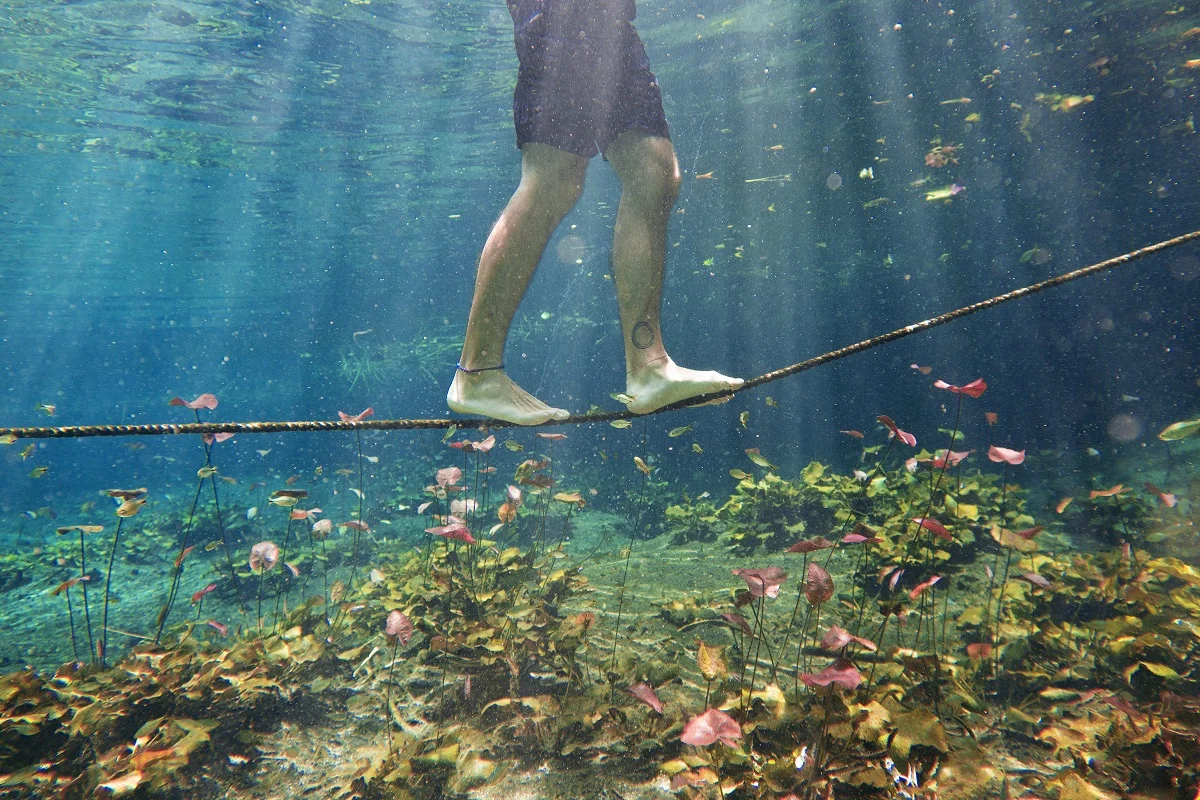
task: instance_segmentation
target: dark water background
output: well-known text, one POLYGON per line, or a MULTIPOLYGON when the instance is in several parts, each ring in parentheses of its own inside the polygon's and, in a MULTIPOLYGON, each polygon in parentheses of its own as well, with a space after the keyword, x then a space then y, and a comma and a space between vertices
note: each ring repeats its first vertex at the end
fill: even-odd
MULTIPOLYGON (((433 337, 451 344, 464 327, 479 247, 519 177, 509 107, 515 69, 510 20, 501 2, 15 2, 0 10, 0 420, 6 425, 189 422, 191 413, 165 405, 172 395, 218 394, 217 420, 329 418, 373 405, 379 417, 441 416, 456 354, 453 348, 410 371, 352 385, 340 360, 433 337), (34 410, 39 402, 58 406, 52 420, 34 410)), ((1200 142, 1188 123, 1195 111, 1199 14, 1170 3, 727 3, 639 3, 638 25, 661 83, 685 180, 671 227, 664 327, 675 360, 747 377, 1197 227, 1200 142), (935 137, 960 146, 960 164, 928 170, 923 159, 935 137), (1064 114, 1035 99, 1036 94, 1094 95, 1094 101, 1064 114), (956 182, 967 188, 948 204, 925 201, 924 191, 956 182)), ((992 388, 966 410, 967 445, 1003 444, 1045 454, 1046 471, 1077 486, 1129 477, 1118 469, 1160 468, 1165 454, 1153 433, 1196 412, 1200 370, 1196 341, 1200 254, 1194 244, 749 393, 720 408, 679 412, 645 425, 663 479, 695 492, 711 488, 756 445, 787 473, 815 458, 854 467, 860 444, 837 433, 855 427, 880 440, 873 418, 887 412, 933 449, 953 422, 954 399, 929 387, 935 377, 961 384, 983 375, 992 388), (695 434, 668 440, 666 430, 690 422, 695 434), (1001 424, 986 430, 982 411, 999 412, 1001 424), (1126 413, 1133 436, 1110 429, 1126 413), (928 378, 908 368, 911 362, 935 367, 928 378)), ((581 202, 551 243, 507 353, 512 376, 548 401, 580 411, 624 387, 608 254, 619 185, 597 158, 581 202)), ((106 441, 44 441, 27 461, 5 447, 0 507, 10 514, 49 505, 66 513, 97 487, 147 485, 172 499, 190 494, 199 449, 195 441, 149 441, 137 452, 106 441), (51 469, 39 480, 26 476, 39 463, 51 469)), ((354 460, 346 436, 239 436, 221 446, 222 471, 248 482, 354 460)), ((559 453, 606 496, 617 495, 640 436, 603 425, 576 433, 559 453)), ((373 445, 395 463, 437 452, 438 434, 392 434, 373 445)))

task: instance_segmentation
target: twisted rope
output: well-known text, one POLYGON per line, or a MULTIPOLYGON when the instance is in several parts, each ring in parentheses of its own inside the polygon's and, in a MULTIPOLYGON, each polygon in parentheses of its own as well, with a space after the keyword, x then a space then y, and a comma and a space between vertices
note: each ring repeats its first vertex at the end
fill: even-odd
MULTIPOLYGON (((1039 292, 1119 267, 1154 254, 1200 239, 1199 229, 1027 286, 882 334, 764 374, 747 381, 738 389, 694 397, 650 412, 654 414, 710 403, 726 402, 735 394, 838 360, 1039 292)), ((354 421, 283 421, 118 425, 95 425, 48 427, 0 427, 0 437, 31 439, 233 433, 242 434, 319 431, 448 429, 453 426, 469 426, 484 424, 492 428, 520 427, 512 423, 495 420, 461 420, 430 418, 354 421)), ((531 427, 542 427, 616 421, 643 416, 625 410, 577 415, 531 427)))

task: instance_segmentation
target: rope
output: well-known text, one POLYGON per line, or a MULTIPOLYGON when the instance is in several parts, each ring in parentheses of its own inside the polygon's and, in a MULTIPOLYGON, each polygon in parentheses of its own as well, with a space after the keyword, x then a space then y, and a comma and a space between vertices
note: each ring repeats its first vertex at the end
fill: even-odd
MULTIPOLYGON (((726 402, 735 394, 841 359, 1033 294, 1125 265, 1142 258, 1200 239, 1199 229, 1003 294, 828 352, 824 354, 762 375, 747 381, 738 389, 694 397, 650 412, 654 414, 710 403, 726 402)), ((437 429, 484 424, 492 428, 522 427, 511 423, 495 420, 461 420, 430 418, 351 421, 298 421, 66 426, 56 427, 16 427, 0 428, 0 437, 30 439, 232 433, 237 434, 362 430, 414 430, 437 429)), ((625 410, 578 415, 529 427, 544 427, 615 421, 645 416, 625 410)))

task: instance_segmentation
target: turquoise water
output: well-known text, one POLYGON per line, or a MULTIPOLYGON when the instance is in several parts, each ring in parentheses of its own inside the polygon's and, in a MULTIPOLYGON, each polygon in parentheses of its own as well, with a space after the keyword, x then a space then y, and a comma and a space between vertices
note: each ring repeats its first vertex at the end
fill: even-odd
MULTIPOLYGON (((796 488, 795 513, 765 519, 779 537, 757 552, 730 540, 753 526, 726 505, 732 496, 771 497, 767 474, 803 487, 810 461, 853 482, 887 472, 895 505, 854 509, 864 523, 912 538, 899 511, 904 459, 953 445, 975 454, 945 481, 981 514, 956 513, 981 544, 923 572, 908 562, 901 595, 935 572, 965 576, 947 591, 952 643, 988 643, 988 622, 970 623, 961 611, 990 598, 991 527, 1046 527, 1052 558, 1133 551, 1116 592, 1156 558, 1195 567, 1196 439, 1160 440, 1163 428, 1198 416, 1200 255, 1194 243, 736 396, 728 405, 670 412, 621 429, 602 423, 569 427, 566 442, 505 430, 484 461, 445 447, 442 431, 241 435, 211 447, 218 474, 196 477, 207 456, 194 437, 14 441, 0 449, 4 672, 91 660, 80 618, 73 647, 60 583, 79 575, 77 525, 105 525, 85 538, 94 637, 117 520, 103 489, 146 487, 146 508, 124 521, 113 564, 107 665, 155 634, 179 550, 191 543, 164 635, 172 650, 293 640, 258 630, 250 545, 290 540, 303 588, 285 583, 281 566, 265 581, 270 630, 314 592, 340 580, 367 617, 312 614, 295 624, 326 651, 290 666, 291 717, 278 693, 243 719, 208 697, 223 722, 185 754, 178 784, 141 765, 151 790, 272 797, 273 781, 347 766, 345 791, 376 795, 665 796, 682 724, 708 704, 687 616, 667 602, 715 603, 742 584, 728 569, 779 563, 793 575, 773 612, 785 625, 803 568, 778 550, 803 535, 840 539, 860 518, 823 518, 796 488), (480 504, 470 528, 482 540, 521 461, 550 454, 557 487, 527 500, 514 529, 490 534, 538 564, 513 579, 545 590, 559 540, 595 593, 573 586, 539 614, 598 614, 592 649, 580 644, 579 667, 522 664, 524 677, 566 669, 566 689, 521 684, 520 696, 553 698, 559 712, 525 706, 526 727, 488 705, 511 688, 484 665, 452 660, 451 675, 477 675, 478 698, 396 716, 421 778, 410 780, 376 719, 389 641, 380 633, 388 604, 413 612, 408 553, 430 556, 428 491, 438 468, 497 466, 464 492, 480 504), (663 722, 611 699, 609 690, 648 680, 670 697, 663 722), (303 489, 323 512, 292 526, 271 493, 303 489), (637 626, 630 664, 613 633, 628 583, 637 626), (533 761, 484 740, 495 731, 539 738, 533 761), (962 488, 977 473, 1021 486, 1003 500, 962 488), (322 548, 308 533, 315 518, 370 523, 369 534, 336 527, 322 548), (576 714, 604 735, 546 733, 546 720, 576 714), (1027 462, 1006 472, 984 456, 990 444, 1027 451, 1027 462), (878 414, 917 434, 919 449, 893 450, 878 414), (959 386, 981 376, 988 392, 966 401, 930 386, 938 378, 959 386), (201 606, 230 631, 223 638, 188 599, 213 580, 220 586, 201 606), (685 515, 715 518, 698 543, 677 532, 685 515), (501 767, 492 772, 441 751, 449 740, 501 767), (344 748, 321 756, 305 749, 337 728, 344 748), (635 777, 618 783, 600 767, 612 759, 635 777), (1134 490, 1112 501, 1087 495, 1119 484, 1134 490), (623 550, 634 543, 633 570, 622 580, 623 550), (1013 495, 1029 517, 1003 516, 1013 495), (579 490, 584 508, 551 497, 579 490), (1179 499, 1168 509, 1144 483, 1179 499), (758 447, 770 468, 746 459, 758 447)), ((500 2, 92 2, 9 2, 0 13, 0 348, 0 426, 189 422, 198 417, 167 400, 217 394, 203 421, 331 419, 372 406, 376 418, 444 417, 481 245, 520 177, 510 111, 516 64, 507 9, 500 2)), ((668 234, 664 336, 677 362, 748 377, 1196 228, 1200 14, 1175 3, 827 4, 681 2, 639 3, 637 24, 661 87, 683 178, 668 234)), ((1139 742, 1158 777, 1137 782, 1098 744, 1038 748, 1074 710, 1043 708, 1037 724, 998 715, 1047 689, 1111 692, 1187 728, 1196 710, 1172 715, 1170 696, 1195 696, 1197 676, 1182 668, 1198 639, 1137 643, 1137 654, 1066 680, 998 685, 948 645, 943 626, 934 683, 979 695, 954 711, 921 692, 904 698, 906 713, 928 708, 955 738, 1018 730, 985 753, 990 779, 942 796, 1195 796, 1195 768, 1163 766, 1195 753, 1194 735, 1139 742)), ((624 380, 609 256, 619 185, 607 163, 594 160, 580 202, 555 233, 508 341, 509 374, 544 400, 574 411, 617 410, 624 380)), ((714 760, 736 797, 781 797, 835 787, 836 796, 892 796, 899 788, 864 737, 834 755, 873 764, 872 783, 829 783, 835 760, 803 726, 752 734, 753 707, 738 718, 749 737, 714 760), (821 762, 790 782, 744 765, 792 757, 784 738, 821 762)), ((22 724, 12 694, 0 725, 0 776, 51 760, 79 781, 13 782, 30 796, 81 796, 135 769, 114 751, 151 718, 200 719, 198 707, 132 713, 89 755, 46 719, 22 724)), ((411 676, 410 699, 448 682, 432 640, 454 605, 429 615, 409 654, 431 673, 411 676)), ((1189 573, 1159 564, 1162 624, 1195 631, 1189 573)), ((1030 607, 1061 625, 1111 619, 1080 600, 1030 607)), ((840 590, 872 584, 840 549, 830 568, 840 590)), ((956 740, 911 756, 923 774, 963 751, 956 740)), ((883 630, 887 646, 930 650, 920 632, 883 630)), ((840 610, 867 636, 862 591, 840 610)), ((1018 663, 1019 611, 1001 637, 1018 663)), ((1063 579, 1065 560, 1017 565, 1063 579)), ((145 734, 152 743, 182 741, 179 727, 145 734)), ((446 555, 446 593, 463 564, 446 555)), ((465 421, 453 441, 485 437, 465 421)), ((761 672, 740 686, 765 692, 761 672)))

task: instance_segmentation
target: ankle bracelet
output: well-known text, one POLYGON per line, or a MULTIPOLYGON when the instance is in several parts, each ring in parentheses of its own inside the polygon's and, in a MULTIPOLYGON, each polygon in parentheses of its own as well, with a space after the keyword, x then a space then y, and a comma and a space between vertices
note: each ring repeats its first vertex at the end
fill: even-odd
POLYGON ((463 367, 459 361, 456 365, 457 370, 461 371, 468 374, 472 374, 484 372, 504 369, 504 365, 502 362, 500 365, 496 366, 482 368, 470 369, 463 367))

